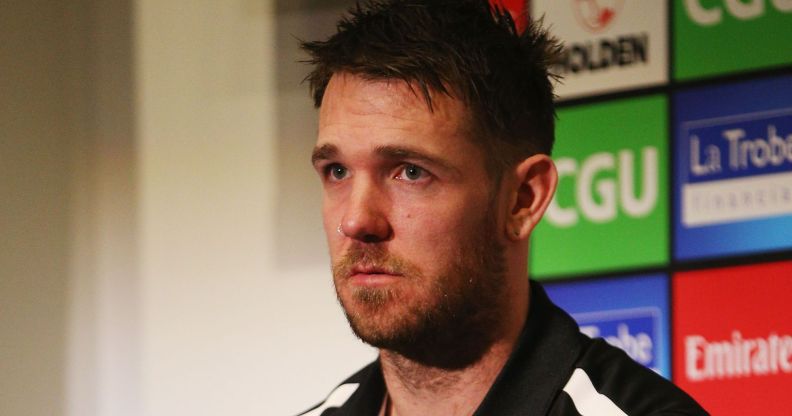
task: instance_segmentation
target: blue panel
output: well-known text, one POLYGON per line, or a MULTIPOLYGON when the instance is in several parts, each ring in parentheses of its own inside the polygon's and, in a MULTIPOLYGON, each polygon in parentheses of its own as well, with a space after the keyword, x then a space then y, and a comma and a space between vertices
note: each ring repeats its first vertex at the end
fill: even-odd
POLYGON ((736 84, 694 89, 677 93, 674 97, 673 135, 674 139, 674 257, 683 260, 780 250, 792 248, 792 75, 736 84))
POLYGON ((572 315, 581 327, 581 331, 592 337, 601 337, 610 343, 625 350, 632 358, 657 372, 667 378, 671 379, 670 368, 668 278, 664 275, 655 274, 617 278, 571 282, 548 283, 544 284, 550 298, 558 305, 572 315))

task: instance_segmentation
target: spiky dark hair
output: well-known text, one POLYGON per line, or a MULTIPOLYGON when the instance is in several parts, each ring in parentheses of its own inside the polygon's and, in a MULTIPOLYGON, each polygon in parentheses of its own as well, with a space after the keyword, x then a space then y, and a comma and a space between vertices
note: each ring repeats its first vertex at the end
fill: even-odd
POLYGON ((310 56, 307 62, 314 66, 307 78, 316 108, 320 107, 328 84, 334 73, 346 72, 373 79, 399 79, 417 87, 431 109, 433 93, 443 93, 463 101, 469 110, 474 142, 484 147, 493 166, 502 168, 522 158, 538 153, 550 154, 553 146, 555 117, 553 88, 548 66, 560 51, 560 45, 537 22, 533 22, 519 35, 511 15, 499 7, 494 7, 486 0, 371 0, 350 9, 349 14, 338 23, 336 33, 326 40, 301 43, 310 56))

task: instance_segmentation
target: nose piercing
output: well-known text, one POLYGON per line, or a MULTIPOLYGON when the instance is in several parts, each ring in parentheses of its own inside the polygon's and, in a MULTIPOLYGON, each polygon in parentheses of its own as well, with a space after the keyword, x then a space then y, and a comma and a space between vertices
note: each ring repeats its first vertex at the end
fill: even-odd
POLYGON ((340 222, 337 228, 337 233, 340 235, 344 236, 344 233, 342 229, 341 223, 340 222))

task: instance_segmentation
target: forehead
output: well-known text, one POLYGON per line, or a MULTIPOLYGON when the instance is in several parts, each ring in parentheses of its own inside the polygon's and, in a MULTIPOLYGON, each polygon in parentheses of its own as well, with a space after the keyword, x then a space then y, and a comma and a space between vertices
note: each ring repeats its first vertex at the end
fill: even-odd
POLYGON ((396 79, 374 80, 343 72, 333 75, 326 89, 319 115, 320 143, 323 138, 323 133, 352 134, 355 129, 370 129, 382 134, 413 130, 428 139, 466 138, 470 136, 467 126, 468 112, 463 102, 445 94, 433 92, 431 108, 427 102, 419 86, 396 79), (335 131, 342 127, 344 131, 335 131))

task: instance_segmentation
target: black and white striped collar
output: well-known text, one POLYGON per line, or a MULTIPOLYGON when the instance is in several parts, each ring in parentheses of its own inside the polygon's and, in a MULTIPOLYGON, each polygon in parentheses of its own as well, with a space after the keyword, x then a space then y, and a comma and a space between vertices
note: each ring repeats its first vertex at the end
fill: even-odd
POLYGON ((546 414, 558 393, 562 389, 572 373, 577 359, 583 350, 580 333, 577 325, 571 317, 551 302, 542 287, 537 283, 531 280, 531 296, 528 319, 515 349, 474 415, 475 416, 525 414, 546 414))

